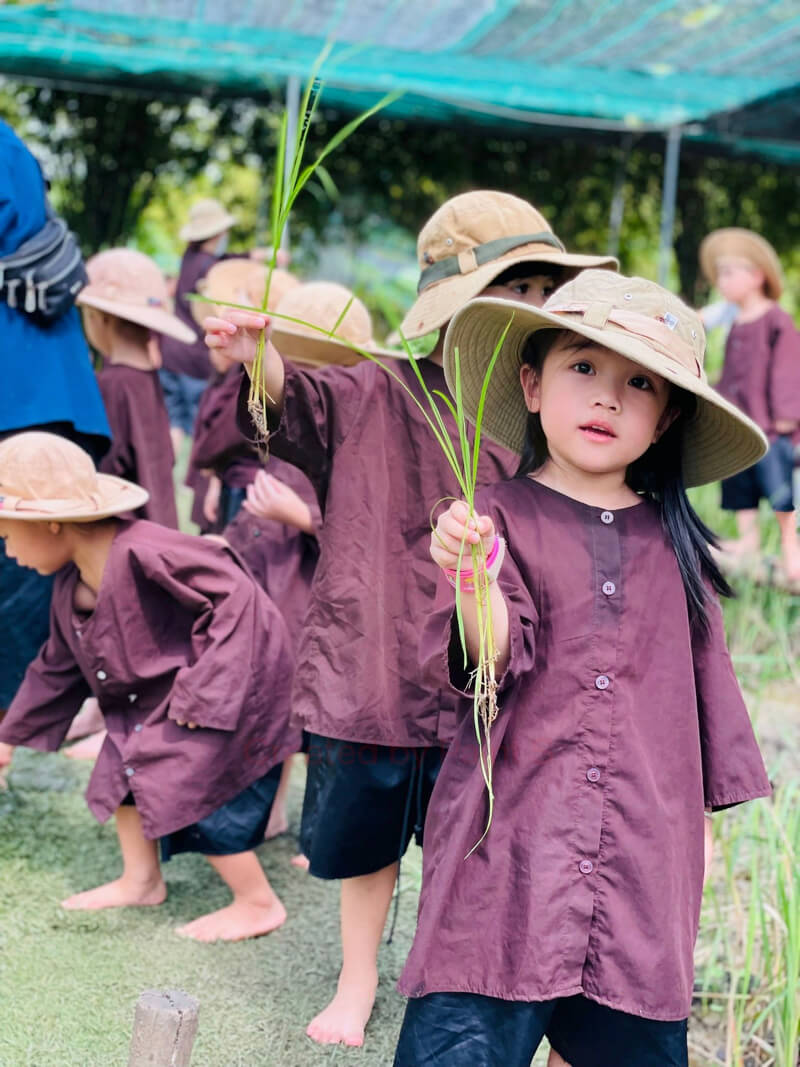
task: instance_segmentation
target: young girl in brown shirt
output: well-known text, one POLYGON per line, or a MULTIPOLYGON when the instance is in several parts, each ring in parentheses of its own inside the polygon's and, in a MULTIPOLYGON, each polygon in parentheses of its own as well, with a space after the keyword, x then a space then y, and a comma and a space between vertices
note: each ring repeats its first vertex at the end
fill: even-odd
POLYGON ((704 337, 699 318, 673 295, 648 281, 589 270, 562 287, 538 311, 498 300, 476 300, 453 318, 445 343, 445 372, 451 385, 458 351, 467 416, 475 418, 486 368, 504 328, 511 323, 489 384, 482 432, 522 456, 517 477, 479 492, 473 518, 459 501, 441 515, 429 548, 442 571, 438 609, 422 622, 422 660, 442 681, 467 697, 479 655, 478 596, 490 614, 496 652, 497 714, 490 728, 494 802, 491 825, 470 700, 437 779, 427 824, 418 929, 399 987, 410 997, 394 1067, 528 1067, 543 1035, 572 1067, 687 1067, 687 1023, 693 992, 693 956, 704 876, 709 813, 771 792, 728 654, 717 595, 729 591, 708 550, 712 536, 689 505, 684 487, 717 479, 753 463, 767 448, 760 429, 708 386, 703 370, 704 337), (460 562, 463 546, 482 546, 489 591, 476 593, 472 564, 460 562), (451 585, 459 585, 468 659, 465 667, 451 585))

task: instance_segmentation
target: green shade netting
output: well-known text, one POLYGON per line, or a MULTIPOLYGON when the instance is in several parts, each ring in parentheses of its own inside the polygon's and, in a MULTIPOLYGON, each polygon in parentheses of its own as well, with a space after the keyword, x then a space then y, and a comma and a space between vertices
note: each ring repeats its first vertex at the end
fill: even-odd
POLYGON ((698 122, 792 88, 800 83, 800 5, 797 0, 725 0, 716 4, 689 0, 519 0, 149 0, 62 0, 50 3, 7 3, 0 8, 0 70, 11 75, 194 91, 212 85, 233 93, 250 94, 277 89, 293 74, 304 80, 326 41, 337 42, 323 71, 328 101, 358 106, 393 88, 406 92, 394 112, 441 119, 456 110, 492 119, 541 120, 546 114, 634 130, 698 122))

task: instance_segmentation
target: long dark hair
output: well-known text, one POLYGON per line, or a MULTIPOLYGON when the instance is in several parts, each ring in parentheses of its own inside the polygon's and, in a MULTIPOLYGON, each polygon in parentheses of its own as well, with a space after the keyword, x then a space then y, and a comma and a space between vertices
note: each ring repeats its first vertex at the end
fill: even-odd
MULTIPOLYGON (((716 536, 703 522, 692 507, 687 496, 682 473, 682 445, 685 425, 695 416, 697 401, 693 394, 672 386, 668 406, 678 410, 678 416, 658 440, 627 469, 626 482, 632 490, 652 500, 658 507, 662 523, 673 546, 685 590, 691 623, 705 631, 708 627, 707 608, 709 584, 717 594, 729 597, 735 595, 709 552, 709 545, 717 546, 716 536)), ((541 468, 549 455, 547 442, 538 413, 529 413, 526 438, 516 476, 525 476, 541 468)), ((523 361, 540 376, 545 359, 558 338, 569 332, 562 330, 540 330, 528 337, 523 352, 523 361)))

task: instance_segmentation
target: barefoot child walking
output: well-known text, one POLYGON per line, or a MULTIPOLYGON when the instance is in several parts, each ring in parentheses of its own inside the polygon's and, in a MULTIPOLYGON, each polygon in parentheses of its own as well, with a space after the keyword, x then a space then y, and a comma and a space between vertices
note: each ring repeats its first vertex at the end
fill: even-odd
POLYGON ((492 727, 494 812, 486 837, 487 801, 470 707, 460 724, 437 780, 427 824, 418 929, 399 987, 409 999, 394 1067, 528 1067, 543 1035, 572 1067, 687 1067, 687 1023, 693 991, 693 957, 704 875, 705 815, 771 792, 727 650, 717 595, 728 590, 707 548, 712 536, 689 505, 684 488, 718 479, 755 462, 767 448, 760 429, 708 386, 703 370, 704 337, 699 318, 672 295, 649 281, 589 270, 559 289, 540 311, 498 300, 476 300, 453 319, 445 344, 445 371, 451 383, 458 350, 467 412, 474 419, 485 369, 504 326, 513 319, 493 374, 484 412, 483 432, 521 456, 518 477, 478 492, 473 519, 462 502, 453 503, 438 521, 429 552, 450 582, 440 581, 439 605, 422 632, 422 658, 438 670, 442 685, 465 691, 478 658, 477 597, 472 580, 457 573, 461 544, 482 544, 487 559, 499 710, 492 727), (466 670, 454 614, 454 583, 459 582, 469 660, 466 670))
MULTIPOLYGON (((455 478, 409 392, 426 405, 413 368, 404 360, 392 361, 400 383, 372 362, 305 372, 283 362, 274 347, 268 345, 263 385, 274 402, 267 411, 270 450, 300 467, 312 479, 324 513, 320 550, 298 662, 292 705, 311 736, 305 810, 312 816, 308 844, 311 874, 341 881, 342 966, 334 999, 310 1022, 306 1033, 320 1043, 362 1044, 376 994, 378 950, 402 856, 414 835, 420 842, 432 787, 455 724, 455 702, 436 685, 429 685, 417 670, 417 620, 431 608, 435 587, 426 562, 430 504, 457 491, 455 478)), ((406 337, 420 337, 443 327, 465 302, 497 283, 507 295, 538 304, 558 273, 616 261, 567 253, 542 216, 528 203, 504 193, 477 190, 446 202, 423 227, 418 241, 419 297, 402 326, 406 337)), ((232 311, 223 319, 207 321, 207 343, 244 362, 253 360, 257 338, 268 319, 232 311)), ((485 485, 511 474, 515 457, 492 445, 483 454, 478 480, 485 485)), ((440 345, 417 365, 429 392, 445 389, 440 345)), ((456 441, 456 424, 442 406, 442 418, 456 441)))
POLYGON ((183 926, 178 932, 201 941, 237 940, 267 933, 281 925, 287 915, 252 850, 263 838, 283 759, 299 748, 299 731, 289 728, 289 698, 293 662, 288 635, 278 611, 226 547, 142 520, 127 521, 116 518, 144 504, 146 492, 134 484, 96 472, 91 460, 79 447, 47 433, 24 433, 0 444, 0 535, 10 556, 44 574, 56 573, 49 639, 30 668, 0 727, 0 766, 8 766, 15 745, 55 751, 83 699, 92 692, 100 702, 108 733, 86 792, 90 809, 101 823, 114 814, 123 862, 121 878, 63 901, 65 909, 89 909, 162 904, 167 891, 159 865, 159 841, 162 860, 188 850, 202 853, 233 892, 232 904, 183 926))

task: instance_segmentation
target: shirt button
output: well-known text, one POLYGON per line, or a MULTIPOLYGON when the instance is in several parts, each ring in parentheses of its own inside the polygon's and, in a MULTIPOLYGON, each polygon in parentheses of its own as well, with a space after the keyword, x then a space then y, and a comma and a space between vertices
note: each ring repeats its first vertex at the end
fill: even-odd
POLYGON ((599 781, 601 775, 599 769, 595 767, 592 767, 587 770, 586 776, 589 781, 594 783, 599 781))
POLYGON ((135 774, 135 770, 131 767, 127 767, 126 766, 125 771, 126 776, 131 777, 135 774))
POLYGON ((134 693, 129 693, 128 696, 129 703, 134 703, 138 698, 138 694, 134 693))
POLYGON ((588 860, 582 860, 579 866, 579 869, 582 874, 588 874, 592 873, 593 869, 593 863, 588 860))
POLYGON ((96 671, 96 677, 101 681, 105 681, 107 678, 107 674, 103 669, 96 671))
POLYGON ((595 678, 595 685, 597 689, 602 690, 607 689, 610 684, 609 678, 605 675, 601 674, 595 678))
POLYGON ((607 596, 612 596, 616 591, 616 586, 614 582, 610 581, 606 581, 602 587, 602 592, 607 596))
POLYGON ((600 516, 601 521, 605 524, 609 524, 613 523, 614 519, 613 513, 609 511, 603 511, 600 516))
POLYGON ((134 731, 138 733, 139 732, 141 732, 143 728, 142 724, 136 724, 134 727, 134 731))

